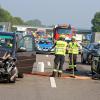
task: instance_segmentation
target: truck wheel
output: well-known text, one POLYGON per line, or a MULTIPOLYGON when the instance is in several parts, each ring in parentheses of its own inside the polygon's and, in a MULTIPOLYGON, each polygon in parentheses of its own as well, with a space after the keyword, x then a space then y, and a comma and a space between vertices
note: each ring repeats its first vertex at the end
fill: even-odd
POLYGON ((24 78, 24 77, 23 73, 18 73, 18 78, 24 78))

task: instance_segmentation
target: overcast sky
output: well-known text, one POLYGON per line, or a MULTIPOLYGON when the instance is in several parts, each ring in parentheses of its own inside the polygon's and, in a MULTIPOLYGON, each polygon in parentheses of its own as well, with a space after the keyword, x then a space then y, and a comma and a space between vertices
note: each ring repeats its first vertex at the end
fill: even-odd
POLYGON ((25 21, 28 20, 33 19, 37 19, 41 20, 42 23, 48 25, 57 24, 68 23, 76 27, 86 28, 90 28, 91 26, 91 20, 96 12, 100 11, 100 0, 0 0, 0 4, 2 7, 3 8, 7 10, 14 16, 18 16, 25 20, 25 21))

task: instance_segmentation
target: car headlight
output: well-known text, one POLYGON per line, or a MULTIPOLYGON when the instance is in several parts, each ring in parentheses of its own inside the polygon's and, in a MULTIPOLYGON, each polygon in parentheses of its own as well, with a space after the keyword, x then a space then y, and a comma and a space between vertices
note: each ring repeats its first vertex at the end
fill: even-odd
POLYGON ((38 51, 39 50, 43 50, 42 49, 40 46, 37 46, 38 51))

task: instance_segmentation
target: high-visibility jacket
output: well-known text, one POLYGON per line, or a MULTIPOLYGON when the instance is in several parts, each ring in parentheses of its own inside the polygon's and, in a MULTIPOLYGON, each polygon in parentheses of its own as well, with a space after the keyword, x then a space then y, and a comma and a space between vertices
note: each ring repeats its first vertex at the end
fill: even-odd
POLYGON ((67 44, 65 41, 58 40, 56 43, 55 50, 55 54, 64 55, 66 54, 66 50, 67 44))
POLYGON ((69 44, 69 48, 68 53, 78 54, 79 53, 78 46, 77 42, 72 43, 74 42, 70 42, 69 44))

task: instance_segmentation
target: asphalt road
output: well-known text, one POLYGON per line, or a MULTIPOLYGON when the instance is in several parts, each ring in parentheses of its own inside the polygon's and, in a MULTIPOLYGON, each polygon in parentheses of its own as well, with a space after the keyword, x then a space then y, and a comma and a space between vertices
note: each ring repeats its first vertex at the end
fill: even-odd
MULTIPOLYGON (((53 79, 49 77, 34 75, 24 75, 26 76, 22 79, 17 79, 16 83, 14 84, 1 83, 0 86, 0 100, 100 100, 100 80, 92 80, 91 78, 87 79, 82 79, 66 78, 68 79, 60 78, 53 78, 53 79)), ((35 65, 34 66, 33 70, 36 72, 38 62, 44 62, 45 69, 45 73, 46 72, 52 71, 53 66, 53 62, 54 56, 52 55, 37 55, 37 61, 35 65)), ((80 62, 80 56, 78 59, 78 63, 79 63, 77 66, 79 71, 77 73, 88 76, 90 71, 90 66, 88 65, 81 65, 79 62, 80 62)), ((67 58, 66 56, 66 61, 64 65, 64 69, 66 69, 67 63, 67 58)), ((64 74, 67 74, 67 72, 64 72, 64 74)))

